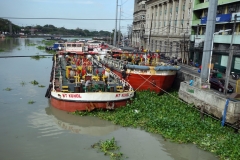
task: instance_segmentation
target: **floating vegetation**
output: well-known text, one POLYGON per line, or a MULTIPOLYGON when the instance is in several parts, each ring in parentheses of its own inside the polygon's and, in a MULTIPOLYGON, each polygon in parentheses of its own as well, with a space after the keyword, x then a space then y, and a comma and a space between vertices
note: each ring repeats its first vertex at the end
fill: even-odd
POLYGON ((18 50, 21 50, 21 48, 18 48, 18 50))
POLYGON ((28 104, 32 104, 36 102, 34 101, 30 100, 29 99, 28 104))
POLYGON ((46 86, 42 85, 38 85, 38 87, 44 88, 46 86))
POLYGON ((116 142, 114 137, 110 140, 102 141, 101 139, 99 142, 92 145, 91 146, 92 148, 96 148, 100 150, 102 152, 104 152, 104 155, 110 156, 111 159, 116 160, 120 160, 123 155, 121 152, 117 152, 119 153, 115 152, 121 148, 118 145, 117 147, 117 142, 116 142))
POLYGON ((23 86, 26 84, 23 80, 20 84, 23 86))
POLYGON ((38 85, 40 83, 35 80, 32 81, 30 83, 34 85, 38 85))
POLYGON ((234 129, 227 126, 222 127, 220 121, 207 116, 204 117, 204 120, 201 120, 199 111, 187 104, 179 100, 177 91, 170 92, 171 96, 168 94, 164 94, 159 96, 155 93, 148 91, 143 91, 141 92, 137 92, 135 99, 124 107, 117 108, 114 110, 98 110, 90 112, 80 112, 76 111, 74 114, 85 116, 87 115, 92 116, 96 116, 102 119, 106 120, 111 121, 115 124, 120 125, 124 127, 133 127, 142 129, 148 132, 159 134, 165 138, 178 143, 191 143, 196 144, 200 149, 206 150, 215 154, 221 159, 237 160, 240 156, 239 148, 240 144, 240 134, 234 133, 234 129))
POLYGON ((12 89, 8 87, 3 90, 7 91, 11 91, 12 89))
POLYGON ((4 49, 0 49, 0 52, 4 52, 4 49))
POLYGON ((51 46, 57 41, 51 40, 42 40, 42 43, 46 46, 51 46))
POLYGON ((47 50, 46 52, 50 54, 56 54, 56 51, 52 50, 47 50))
POLYGON ((28 43, 25 45, 30 46, 35 46, 37 44, 32 43, 28 43))
POLYGON ((36 47, 40 50, 45 50, 46 47, 44 46, 38 46, 36 47))
POLYGON ((46 58, 46 56, 43 56, 37 55, 35 56, 31 56, 31 60, 32 59, 38 60, 42 58, 46 58))

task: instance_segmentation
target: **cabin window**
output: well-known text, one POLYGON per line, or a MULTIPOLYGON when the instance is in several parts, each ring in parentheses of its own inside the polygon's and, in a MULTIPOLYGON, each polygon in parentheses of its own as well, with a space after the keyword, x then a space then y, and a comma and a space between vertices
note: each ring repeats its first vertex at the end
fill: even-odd
POLYGON ((77 47, 81 47, 81 44, 77 44, 77 47))
POLYGON ((67 44, 67 47, 71 47, 71 44, 67 44))
POLYGON ((72 44, 72 47, 76 47, 76 44, 72 44))

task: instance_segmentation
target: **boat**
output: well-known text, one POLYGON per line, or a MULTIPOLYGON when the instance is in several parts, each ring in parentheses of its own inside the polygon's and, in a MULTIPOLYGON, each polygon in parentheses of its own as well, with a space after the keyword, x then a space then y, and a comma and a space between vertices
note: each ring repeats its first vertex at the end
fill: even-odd
POLYGON ((86 52, 87 48, 84 43, 70 42, 65 43, 64 51, 59 51, 54 55, 53 60, 53 65, 50 78, 50 84, 46 92, 45 97, 49 98, 53 107, 62 110, 69 112, 80 111, 91 111, 95 109, 114 109, 120 107, 126 106, 127 103, 130 102, 134 95, 134 91, 132 87, 128 82, 121 78, 113 72, 108 69, 104 66, 96 59, 95 54, 90 52, 86 52))
POLYGON ((181 68, 180 66, 168 64, 160 61, 160 54, 156 53, 148 53, 140 52, 142 53, 130 52, 125 52, 121 50, 113 50, 111 54, 109 54, 103 58, 99 58, 99 60, 104 66, 112 71, 122 79, 127 81, 131 85, 135 91, 148 90, 153 91, 159 93, 169 90, 172 86, 177 72, 181 68))

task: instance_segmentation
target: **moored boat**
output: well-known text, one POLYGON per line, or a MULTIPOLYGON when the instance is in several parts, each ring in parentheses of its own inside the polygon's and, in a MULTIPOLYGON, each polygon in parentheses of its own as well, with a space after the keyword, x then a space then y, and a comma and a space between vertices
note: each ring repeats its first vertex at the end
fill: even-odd
POLYGON ((113 50, 113 54, 106 56, 100 60, 101 63, 112 71, 123 79, 129 82, 132 87, 133 87, 135 91, 140 90, 149 90, 153 91, 157 93, 163 92, 171 88, 175 78, 177 71, 180 70, 180 66, 168 64, 160 62, 160 55, 155 53, 149 54, 143 53, 139 54, 139 53, 124 52, 120 50, 119 52, 113 50))
POLYGON ((71 43, 68 42, 65 47, 66 50, 57 52, 53 59, 53 64, 50 81, 51 83, 48 88, 45 97, 50 98, 51 103, 53 107, 66 111, 70 112, 87 110, 90 111, 94 109, 112 109, 125 106, 130 100, 134 95, 134 91, 132 87, 129 83, 112 72, 106 68, 96 59, 92 55, 87 52, 84 52, 84 48, 81 44, 71 43), (81 46, 82 50, 78 49, 74 50, 73 47, 81 46))

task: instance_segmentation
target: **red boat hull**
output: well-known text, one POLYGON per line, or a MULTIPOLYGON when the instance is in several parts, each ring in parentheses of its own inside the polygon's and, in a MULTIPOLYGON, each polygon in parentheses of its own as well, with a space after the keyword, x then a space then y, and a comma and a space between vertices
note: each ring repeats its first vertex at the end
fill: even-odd
POLYGON ((88 102, 70 101, 66 101, 57 99, 53 97, 52 96, 50 100, 52 105, 52 106, 58 109, 63 110, 68 112, 81 111, 90 111, 94 109, 109 109, 113 106, 114 108, 117 108, 126 106, 127 102, 127 100, 118 101, 114 102, 114 106, 112 102, 108 104, 106 103, 108 102, 88 102))
MULTIPOLYGON (((130 73, 125 79, 133 88, 136 91, 148 90, 153 91, 157 93, 160 93, 165 91, 171 88, 173 83, 176 76, 176 74, 162 75, 154 75, 140 74, 130 73)), ((122 77, 122 73, 118 72, 117 70, 113 70, 114 73, 116 74, 120 77, 122 77)), ((173 72, 175 72, 174 70, 173 72)))

